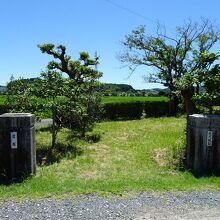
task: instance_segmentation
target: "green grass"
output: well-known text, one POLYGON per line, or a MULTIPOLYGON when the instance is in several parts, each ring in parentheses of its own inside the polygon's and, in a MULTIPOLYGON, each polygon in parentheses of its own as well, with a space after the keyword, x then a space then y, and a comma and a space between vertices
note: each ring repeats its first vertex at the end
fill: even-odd
MULTIPOLYGON (((0 198, 12 197, 17 198, 26 197, 69 196, 82 193, 122 194, 145 191, 192 190, 220 189, 220 178, 214 177, 195 178, 192 174, 186 171, 180 171, 176 168, 178 164, 178 153, 184 145, 184 140, 185 118, 155 118, 133 121, 103 122, 97 125, 90 137, 95 134, 101 134, 101 140, 96 143, 85 141, 80 141, 74 138, 70 131, 66 129, 62 130, 58 136, 59 148, 54 151, 50 151, 50 135, 48 129, 38 129, 36 135, 36 140, 38 152, 49 152, 56 156, 52 164, 39 166, 37 169, 37 175, 21 183, 14 184, 9 186, 0 186, 0 198), (65 152, 61 150, 65 147, 65 152)), ((46 155, 41 162, 46 161, 47 157, 46 155)))
POLYGON ((169 98, 164 96, 153 97, 152 95, 152 97, 136 96, 104 96, 102 99, 103 103, 112 103, 131 102, 138 101, 142 102, 149 101, 169 101, 169 98))
MULTIPOLYGON (((139 102, 150 101, 169 101, 169 98, 164 96, 149 97, 139 96, 130 96, 132 97, 126 96, 127 97, 123 96, 105 96, 102 98, 102 102, 105 103, 128 102, 141 101, 139 102)), ((6 99, 6 96, 4 95, 0 95, 0 104, 3 104, 6 99)))

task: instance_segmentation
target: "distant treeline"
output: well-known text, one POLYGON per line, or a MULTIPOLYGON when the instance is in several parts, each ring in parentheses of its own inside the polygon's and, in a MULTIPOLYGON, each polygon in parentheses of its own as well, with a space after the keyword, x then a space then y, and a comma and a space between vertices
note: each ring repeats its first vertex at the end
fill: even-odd
MULTIPOLYGON (((158 88, 150 89, 143 89, 139 90, 135 89, 130 85, 126 84, 106 83, 101 83, 99 88, 95 91, 103 94, 101 95, 108 96, 169 96, 170 92, 169 89, 162 89, 158 88)), ((27 84, 33 82, 35 78, 30 78, 28 79, 17 79, 20 80, 23 82, 26 82, 27 84)), ((0 92, 5 92, 6 88, 6 86, 0 86, 0 92)))
POLYGON ((134 89, 131 85, 125 84, 104 83, 102 83, 99 89, 98 88, 98 92, 100 92, 105 96, 169 96, 170 92, 169 89, 162 89, 158 88, 152 89, 146 89, 138 90, 134 89))

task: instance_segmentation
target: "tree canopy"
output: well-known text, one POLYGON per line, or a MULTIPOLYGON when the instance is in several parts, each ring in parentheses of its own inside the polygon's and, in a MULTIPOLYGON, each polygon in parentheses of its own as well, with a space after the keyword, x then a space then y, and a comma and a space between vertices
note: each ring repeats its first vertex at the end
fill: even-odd
POLYGON ((206 71, 213 67, 214 62, 219 59, 219 53, 213 51, 213 47, 220 38, 219 33, 210 20, 202 18, 200 22, 193 22, 189 20, 181 26, 177 27, 174 35, 168 34, 164 26, 158 25, 156 31, 153 35, 148 34, 145 26, 141 26, 131 32, 131 34, 126 35, 123 44, 124 51, 119 56, 120 61, 126 64, 133 72, 139 65, 144 65, 149 67, 153 67, 153 73, 148 73, 148 80, 151 82, 158 82, 169 88, 175 100, 177 92, 183 97, 186 108, 187 114, 193 113, 195 109, 194 103, 192 101, 192 97, 194 94, 194 86, 197 85, 197 94, 199 91, 199 85, 197 79, 206 71))
POLYGON ((95 122, 99 120, 101 111, 101 96, 95 92, 100 84, 98 80, 102 73, 89 66, 98 64, 98 57, 92 59, 87 52, 81 52, 78 60, 73 60, 70 56, 66 54, 66 48, 62 45, 56 46, 53 44, 43 44, 38 46, 42 52, 53 56, 57 60, 49 62, 47 70, 41 73, 40 77, 31 80, 17 79, 11 79, 7 86, 7 104, 11 105, 12 111, 21 112, 30 112, 40 117, 40 113, 47 111, 51 112, 53 123, 51 131, 52 135, 52 145, 54 148, 56 141, 56 135, 60 128, 67 127, 73 131, 84 137, 86 132, 92 128, 95 122), (69 77, 65 79, 61 73, 66 73, 69 77))
POLYGON ((79 53, 79 60, 73 60, 70 56, 66 54, 66 47, 62 45, 55 46, 54 44, 49 43, 47 44, 42 44, 38 45, 42 53, 46 53, 53 56, 57 61, 50 61, 47 66, 49 70, 58 70, 62 72, 67 74, 70 78, 66 82, 63 96, 67 97, 67 101, 64 108, 56 115, 60 120, 57 122, 76 130, 78 129, 82 134, 82 136, 85 136, 85 132, 91 128, 95 121, 97 121, 99 117, 99 113, 101 110, 101 99, 97 93, 95 93, 95 89, 99 86, 99 82, 97 81, 103 74, 90 66, 98 64, 99 57, 95 57, 94 59, 90 58, 89 53, 84 51, 79 53))
POLYGON ((48 64, 48 69, 53 70, 58 70, 67 74, 68 74, 69 78, 74 80, 79 83, 83 83, 86 81, 97 79, 102 76, 102 73, 92 68, 89 67, 92 65, 97 65, 98 63, 99 57, 95 57, 94 59, 90 58, 89 53, 87 52, 80 52, 80 56, 78 60, 73 60, 70 56, 66 54, 66 47, 62 45, 58 45, 57 48, 54 44, 48 43, 46 44, 39 44, 38 46, 40 49, 42 53, 46 53, 54 57, 54 58, 59 60, 58 62, 56 61, 50 61, 48 64))

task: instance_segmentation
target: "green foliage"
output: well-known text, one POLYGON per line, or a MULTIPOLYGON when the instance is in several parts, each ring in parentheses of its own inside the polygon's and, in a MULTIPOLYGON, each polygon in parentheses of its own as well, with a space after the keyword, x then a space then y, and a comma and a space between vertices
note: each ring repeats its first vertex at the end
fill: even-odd
POLYGON ((102 73, 90 67, 90 66, 98 63, 98 56, 92 59, 87 52, 81 52, 80 55, 79 60, 74 60, 68 55, 66 55, 66 47, 62 45, 56 47, 52 44, 42 44, 38 46, 42 52, 53 56, 54 58, 59 60, 58 62, 54 61, 49 62, 48 69, 52 70, 54 69, 59 70, 68 75, 69 79, 65 81, 63 95, 66 99, 64 104, 62 105, 62 109, 57 113, 57 117, 55 119, 56 123, 62 126, 68 127, 76 131, 80 131, 83 137, 85 136, 85 132, 90 129, 97 120, 98 120, 101 107, 101 100, 99 96, 95 93, 95 89, 99 86, 97 79, 102 76, 102 73))
POLYGON ((140 65, 150 66, 155 68, 155 73, 148 76, 148 81, 161 83, 169 88, 177 105, 178 103, 177 95, 179 95, 183 98, 187 113, 188 114, 194 113, 196 110, 194 103, 191 101, 194 94, 194 86, 198 78, 198 74, 208 70, 219 57, 219 53, 214 53, 210 50, 220 38, 219 32, 214 27, 210 21, 206 19, 202 19, 200 23, 189 21, 183 25, 176 28, 176 32, 174 36, 168 36, 165 27, 158 25, 157 32, 153 35, 147 33, 146 28, 142 26, 132 31, 132 33, 126 36, 123 45, 125 48, 125 52, 120 55, 121 62, 128 64, 133 71, 140 65))
POLYGON ((0 104, 0 115, 6 113, 10 112, 11 110, 11 106, 6 104, 0 104))
MULTIPOLYGON (((79 60, 72 60, 70 56, 66 55, 66 48, 62 45, 56 46, 51 44, 38 45, 42 53, 47 53, 60 61, 60 62, 53 61, 49 62, 47 71, 41 73, 41 77, 30 81, 21 79, 17 80, 12 79, 7 88, 7 100, 6 104, 11 105, 12 111, 21 112, 29 112, 41 117, 40 113, 51 112, 53 120, 52 133, 52 144, 53 148, 55 145, 57 133, 62 127, 67 127, 73 130, 81 133, 81 136, 85 136, 85 132, 91 129, 95 122, 98 120, 101 107, 101 99, 94 91, 99 85, 97 79, 103 74, 88 66, 95 64, 90 63, 91 60, 87 52, 82 52, 79 60), (53 70, 58 70, 66 73, 70 76, 68 79, 63 77, 61 73, 53 70), (80 59, 81 60, 85 63, 81 64, 80 59)), ((96 60, 98 63, 98 57, 96 60)))
MULTIPOLYGON (((97 94, 93 92, 93 89, 95 85, 94 82, 91 89, 88 85, 82 85, 84 84, 79 85, 71 79, 70 79, 66 81, 66 83, 67 89, 65 94, 67 99, 67 101, 62 110, 58 114, 58 119, 59 119, 61 124, 62 124, 66 127, 70 128, 75 131, 81 132, 81 136, 85 136, 85 132, 91 129, 96 121, 99 121, 101 112, 102 110, 101 101, 101 97, 97 94)), ((99 85, 97 82, 97 86, 99 85)), ((57 123, 59 123, 58 120, 57 123)))
POLYGON ((123 84, 105 83, 101 83, 100 87, 98 88, 97 92, 102 93, 103 96, 130 96, 128 97, 135 96, 133 97, 140 96, 169 96, 170 94, 170 93, 169 89, 161 89, 157 88, 153 89, 144 89, 140 90, 138 89, 134 89, 131 85, 123 84))
POLYGON ((0 104, 4 104, 6 100, 6 95, 0 95, 0 104))
POLYGON ((58 123, 56 123, 56 119, 58 118, 58 113, 62 110, 66 103, 65 104, 65 99, 61 99, 60 96, 62 96, 65 89, 65 79, 63 78, 61 73, 55 71, 51 71, 49 70, 41 73, 41 78, 37 78, 35 81, 35 85, 36 89, 34 90, 34 94, 32 94, 44 100, 45 100, 44 109, 44 111, 51 111, 53 121, 51 133, 52 133, 52 147, 54 148, 56 143, 56 139, 57 133, 60 129, 62 126, 58 123))
POLYGON ((203 87, 203 92, 200 93, 195 95, 194 98, 195 102, 200 106, 201 106, 205 107, 209 109, 209 113, 212 113, 213 111, 213 107, 219 105, 220 105, 220 90, 219 92, 220 84, 220 67, 219 65, 215 65, 212 69, 206 71, 202 74, 198 80, 199 80, 203 87))
POLYGON ((91 68, 90 69, 90 65, 94 65, 98 64, 99 57, 95 57, 94 59, 90 58, 89 54, 86 52, 82 52, 81 51, 79 60, 73 60, 70 55, 66 55, 66 47, 62 45, 58 45, 56 48, 54 44, 48 43, 50 44, 42 44, 38 45, 42 53, 46 53, 53 56, 54 58, 59 60, 59 62, 53 61, 49 62, 48 65, 48 69, 53 70, 58 70, 65 73, 69 76, 69 78, 74 80, 78 82, 79 83, 85 83, 90 82, 102 76, 102 73, 98 71, 91 68))
POLYGON ((103 94, 105 96, 118 96, 122 94, 128 95, 130 91, 131 92, 134 94, 137 92, 133 89, 133 87, 132 86, 125 84, 120 84, 106 83, 102 83, 99 88, 98 91, 99 92, 103 94))
POLYGON ((6 96, 6 100, 5 102, 6 106, 10 106, 10 111, 13 112, 27 112, 35 114, 37 116, 39 116, 39 112, 44 109, 44 100, 41 99, 35 95, 33 95, 33 92, 38 88, 34 86, 34 81, 27 83, 27 81, 23 79, 16 79, 12 78, 10 82, 7 85, 6 96))
POLYGON ((146 117, 154 117, 169 116, 173 116, 175 114, 173 108, 173 103, 171 102, 157 101, 159 102, 154 101, 156 102, 145 102, 144 105, 144 111, 146 115, 146 117))
POLYGON ((143 109, 143 103, 141 102, 129 102, 127 103, 108 103, 104 105, 104 114, 103 118, 106 119, 114 120, 123 119, 140 119, 142 115, 143 109))
POLYGON ((85 66, 93 65, 97 65, 98 63, 98 59, 100 58, 96 57, 95 59, 90 58, 89 53, 87 52, 80 52, 80 60, 83 61, 85 66))
MULTIPOLYGON (((118 96, 108 96, 100 97, 98 94, 95 96, 98 100, 99 104, 90 109, 94 110, 93 111, 94 116, 99 120, 99 114, 98 114, 101 110, 101 114, 103 114, 102 108, 106 108, 107 109, 112 107, 105 107, 106 104, 111 103, 125 103, 129 102, 136 103, 136 102, 147 103, 148 108, 151 109, 151 104, 154 105, 152 102, 167 102, 169 101, 168 97, 163 96, 157 97, 151 97, 131 96, 133 97, 125 96, 126 97, 118 96), (101 103, 100 100, 99 100, 101 98, 101 103)), ((43 103, 45 108, 40 112, 38 110, 37 114, 38 114, 40 118, 52 118, 52 113, 49 107, 51 105, 46 102, 50 101, 48 102, 52 101, 45 98, 43 91, 42 94, 41 103, 43 103)), ((6 97, 7 96, 0 96, 0 100, 2 100, 2 104, 0 106, 0 112, 2 113, 9 112, 10 110, 10 106, 4 104, 6 97)), ((59 96, 57 97, 61 103, 65 103, 65 97, 63 96, 59 96)), ((167 112, 167 109, 164 111, 162 107, 162 112, 167 112)), ((111 110, 107 110, 108 113, 111 110)), ((94 99, 93 101, 95 103, 96 103, 94 99)), ((70 123, 69 126, 71 126, 70 123)), ((106 117, 109 118, 111 117, 106 117)))
MULTIPOLYGON (((7 95, 6 104, 11 106, 11 110, 14 112, 29 112, 35 114, 36 118, 41 118, 43 112, 48 112, 48 111, 52 112, 52 118, 55 119, 56 115, 60 108, 62 108, 63 103, 63 99, 58 98, 63 94, 64 79, 60 73, 53 71, 41 72, 41 78, 36 78, 30 81, 22 79, 15 80, 13 79, 8 83, 7 88, 7 95)), ((55 147, 56 137, 57 133, 60 128, 53 119, 54 122, 52 128, 52 146, 55 147)))
POLYGON ((85 61, 89 59, 89 53, 84 51, 85 52, 80 52, 80 60, 81 60, 85 61))
POLYGON ((42 53, 43 53, 53 50, 55 46, 56 45, 52 44, 48 43, 50 44, 45 44, 41 47, 39 47, 42 53))
POLYGON ((6 103, 6 95, 4 94, 5 95, 0 95, 0 114, 1 114, 5 113, 10 112, 10 107, 11 109, 10 105, 4 103, 6 103))
POLYGON ((12 103, 12 112, 29 112, 35 114, 40 119, 45 112, 51 112, 54 123, 52 128, 53 142, 53 147, 55 144, 55 138, 60 128, 65 127, 71 128, 74 131, 81 133, 82 136, 85 136, 85 132, 91 129, 96 121, 100 120, 100 114, 102 109, 101 102, 101 98, 99 95, 92 92, 95 86, 99 86, 99 83, 92 82, 92 86, 87 84, 78 84, 74 80, 63 78, 61 74, 57 72, 48 70, 47 72, 42 72, 41 78, 37 78, 31 83, 23 85, 23 81, 19 80, 11 81, 10 86, 7 91, 7 104, 12 103), (20 92, 19 88, 23 88, 20 92))
POLYGON ((104 112, 103 117, 104 119, 117 120, 139 119, 145 117, 155 117, 173 115, 173 105, 171 102, 161 101, 151 101, 153 102, 147 101, 143 102, 137 101, 133 101, 135 102, 107 103, 104 106, 104 112))

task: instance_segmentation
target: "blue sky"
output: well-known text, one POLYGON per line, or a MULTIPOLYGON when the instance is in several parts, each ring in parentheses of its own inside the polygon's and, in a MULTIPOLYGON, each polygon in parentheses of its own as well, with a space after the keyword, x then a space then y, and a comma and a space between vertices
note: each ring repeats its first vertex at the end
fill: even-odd
POLYGON ((174 31, 176 26, 182 24, 188 18, 194 20, 198 20, 202 17, 208 18, 214 21, 216 25, 220 26, 219 14, 220 0, 123 0, 23 0, 0 0, 0 7, 1 48, 0 59, 0 85, 5 85, 9 80, 12 74, 17 78, 20 77, 26 78, 39 76, 40 72, 45 69, 47 64, 52 58, 48 55, 42 54, 36 44, 47 43, 62 44, 67 47, 67 53, 74 59, 78 59, 78 55, 80 51, 88 51, 92 57, 96 50, 100 58, 100 63, 98 69, 103 72, 102 82, 117 83, 124 83, 132 85, 136 89, 142 89, 156 87, 161 85, 154 85, 144 82, 142 77, 150 71, 146 68, 139 68, 134 74, 129 77, 129 71, 125 68, 121 68, 121 63, 117 60, 116 56, 122 48, 121 43, 126 35, 140 25, 145 25, 150 34, 154 29, 158 20, 167 27, 168 31, 174 31))

